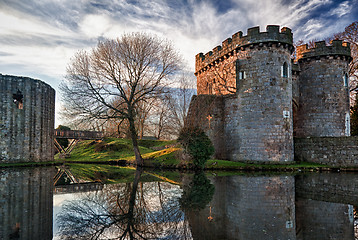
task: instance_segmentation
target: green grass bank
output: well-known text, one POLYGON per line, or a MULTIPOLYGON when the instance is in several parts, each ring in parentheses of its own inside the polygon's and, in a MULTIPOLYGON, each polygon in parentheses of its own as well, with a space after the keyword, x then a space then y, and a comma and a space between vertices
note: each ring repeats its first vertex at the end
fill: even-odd
MULTIPOLYGON (((127 139, 107 138, 102 141, 94 141, 90 140, 80 142, 73 150, 70 158, 62 159, 57 156, 55 157, 56 161, 71 163, 85 163, 121 165, 134 165, 135 159, 132 148, 131 141, 127 139)), ((139 140, 140 151, 144 159, 144 163, 145 167, 169 169, 186 169, 190 170, 194 168, 193 164, 180 160, 181 147, 174 141, 144 140, 139 140)), ((358 171, 358 168, 333 168, 329 166, 320 164, 299 162, 294 164, 254 164, 250 163, 226 161, 225 160, 209 159, 205 166, 205 170, 233 170, 262 171, 338 171, 342 170, 354 171, 358 171)))

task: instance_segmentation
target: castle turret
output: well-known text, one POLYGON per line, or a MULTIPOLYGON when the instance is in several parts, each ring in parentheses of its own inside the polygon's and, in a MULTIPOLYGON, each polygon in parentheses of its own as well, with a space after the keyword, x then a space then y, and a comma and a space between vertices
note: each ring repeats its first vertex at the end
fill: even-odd
POLYGON ((32 79, 27 77, 21 77, 5 75, 0 75, 0 150, 0 163, 23 162, 36 162, 49 161, 53 160, 54 152, 53 140, 54 136, 55 98, 55 90, 47 84, 39 80, 32 79))
POLYGON ((207 128, 207 132, 213 139, 223 135, 221 139, 225 139, 225 148, 226 158, 235 161, 244 160, 266 162, 274 161, 287 162, 293 161, 292 97, 291 54, 293 50, 291 29, 285 28, 279 29, 279 26, 267 26, 266 32, 260 32, 259 27, 249 28, 245 37, 240 31, 223 42, 222 46, 218 46, 206 54, 199 53, 196 57, 196 64, 197 88, 198 94, 205 94, 226 95, 219 105, 212 106, 213 110, 198 114, 196 110, 196 117, 190 116, 202 127, 207 128), (224 108, 223 116, 217 116, 215 108, 224 108), (205 125, 200 122, 206 122, 208 118, 209 124, 205 125), (210 123, 216 121, 214 126, 210 123), (221 126, 216 120, 221 121, 221 126))
POLYGON ((299 104, 295 128, 296 136, 301 137, 316 136, 314 137, 329 136, 350 136, 349 95, 349 88, 348 65, 351 59, 350 47, 348 43, 343 43, 339 40, 333 40, 330 46, 326 46, 325 41, 316 42, 314 47, 309 49, 307 45, 297 46, 297 57, 300 68, 299 85, 299 104))

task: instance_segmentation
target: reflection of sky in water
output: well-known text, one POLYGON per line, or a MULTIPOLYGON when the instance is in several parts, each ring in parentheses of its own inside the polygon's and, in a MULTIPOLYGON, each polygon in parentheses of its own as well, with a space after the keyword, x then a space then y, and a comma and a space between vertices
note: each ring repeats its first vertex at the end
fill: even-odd
MULTIPOLYGON (((182 189, 177 185, 169 184, 171 183, 160 182, 158 187, 158 182, 142 183, 142 190, 137 192, 137 199, 138 197, 138 192, 142 192, 146 203, 147 211, 151 213, 146 222, 149 224, 153 221, 160 223, 168 223, 172 222, 177 224, 177 228, 185 228, 184 219, 184 213, 180 209, 179 203, 178 201, 182 194, 182 189), (167 217, 163 220, 162 215, 175 208, 179 214, 173 215, 167 213, 167 217), (159 197, 161 189, 161 201, 159 197)), ((86 198, 88 195, 95 194, 95 192, 83 192, 79 193, 55 194, 53 198, 53 239, 62 239, 58 235, 59 231, 59 227, 57 219, 57 215, 63 211, 63 205, 72 201, 80 201, 86 198)), ((110 185, 105 185, 103 189, 104 190, 99 190, 99 194, 102 191, 104 192, 109 190, 113 191, 117 185, 119 190, 127 184, 112 184, 110 185)), ((166 236, 158 234, 158 237, 162 237, 159 239, 171 239, 171 235, 166 235, 166 236)), ((169 227, 163 226, 163 233, 167 232, 168 228, 169 227)), ((94 211, 100 211, 98 208, 94 211)), ((106 237, 109 237, 106 233, 106 237)))
POLYGON ((52 239, 61 239, 56 235, 58 232, 58 225, 56 220, 56 216, 62 209, 62 205, 68 201, 69 201, 77 199, 82 199, 80 198, 84 195, 81 193, 70 193, 68 194, 54 194, 53 199, 53 228, 54 238, 52 239))

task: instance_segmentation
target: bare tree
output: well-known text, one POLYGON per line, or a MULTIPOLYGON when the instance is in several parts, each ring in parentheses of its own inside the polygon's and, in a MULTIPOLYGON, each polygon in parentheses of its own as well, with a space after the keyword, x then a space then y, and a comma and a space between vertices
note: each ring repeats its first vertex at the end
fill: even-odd
POLYGON ((177 85, 169 90, 152 104, 153 110, 150 116, 148 123, 148 127, 149 131, 159 139, 172 139, 178 137, 179 132, 184 126, 184 121, 186 117, 191 99, 195 92, 194 85, 195 79, 187 74, 183 73, 176 81, 177 85))
POLYGON ((126 34, 121 37, 114 40, 106 40, 98 43, 98 45, 89 52, 85 51, 79 51, 72 60, 67 69, 66 81, 60 87, 63 97, 63 101, 68 113, 76 118, 80 118, 88 120, 97 119, 124 119, 128 121, 130 135, 132 142, 137 165, 143 165, 143 160, 140 153, 137 141, 137 130, 135 125, 135 121, 137 116, 137 110, 141 103, 148 101, 162 93, 169 82, 169 78, 178 70, 181 62, 177 53, 169 42, 147 34, 141 33, 134 33, 130 34, 126 34))
POLYGON ((85 194, 82 199, 74 200, 67 202, 63 207, 63 211, 59 213, 56 217, 59 224, 59 237, 62 239, 165 239, 192 239, 188 221, 186 221, 184 212, 180 208, 179 200, 181 192, 178 186, 176 187, 167 183, 158 182, 144 183, 139 181, 144 171, 138 166, 132 183, 106 185, 103 190, 85 194))

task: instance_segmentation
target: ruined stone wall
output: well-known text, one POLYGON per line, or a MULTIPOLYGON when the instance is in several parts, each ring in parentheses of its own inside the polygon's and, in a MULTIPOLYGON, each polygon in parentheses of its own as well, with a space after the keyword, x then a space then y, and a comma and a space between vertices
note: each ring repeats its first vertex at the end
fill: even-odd
POLYGON ((310 162, 325 164, 330 166, 343 167, 350 167, 348 166, 357 167, 358 165, 358 136, 351 136, 349 137, 315 137, 299 138, 295 138, 295 159, 299 161, 310 162))
POLYGON ((54 169, 50 168, 33 168, 29 169, 12 169, 0 170, 0 218, 0 239, 52 239, 53 231, 53 183, 54 169))
POLYGON ((331 46, 326 46, 324 42, 316 42, 314 48, 310 49, 306 45, 298 46, 297 51, 298 61, 300 66, 299 87, 300 97, 295 131, 297 137, 317 136, 349 136, 350 132, 349 115, 349 85, 346 81, 350 56, 350 50, 348 46, 340 41, 333 41, 331 46))
POLYGON ((53 160, 54 151, 53 144, 53 140, 55 104, 55 92, 53 88, 41 81, 25 77, 21 77, 5 75, 0 75, 0 163, 27 162, 36 162, 49 161, 53 160))

